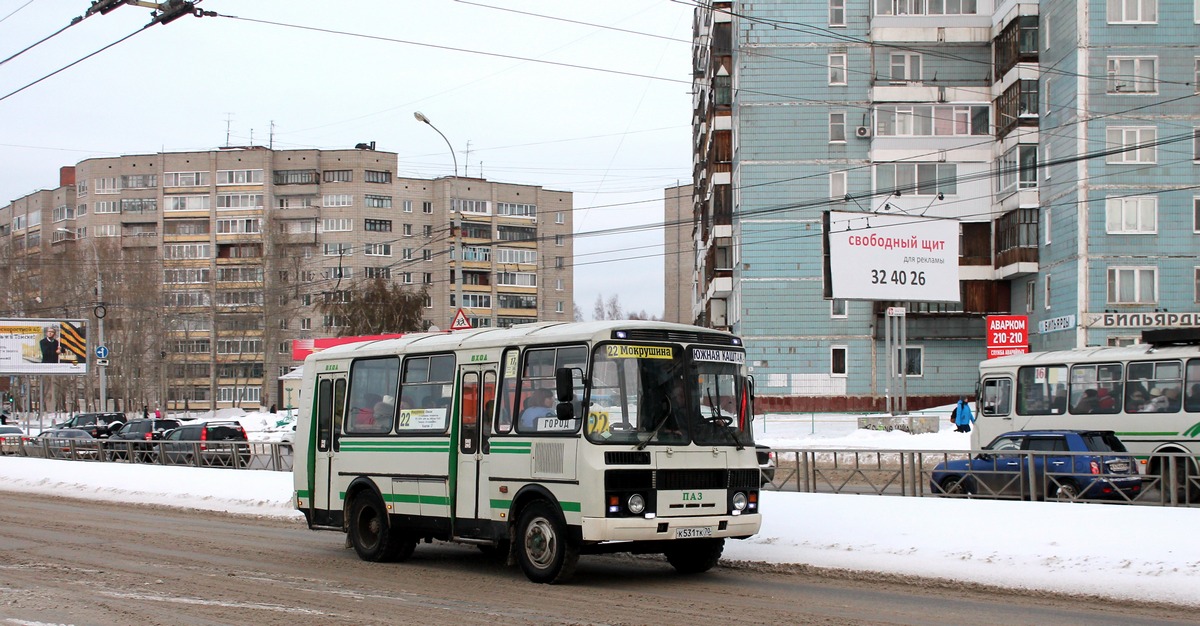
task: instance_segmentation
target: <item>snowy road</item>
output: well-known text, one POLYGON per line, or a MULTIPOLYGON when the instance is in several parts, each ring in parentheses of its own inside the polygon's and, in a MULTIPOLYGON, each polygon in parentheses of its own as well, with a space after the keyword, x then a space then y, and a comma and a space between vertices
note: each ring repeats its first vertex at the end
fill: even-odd
POLYGON ((664 561, 644 558, 584 556, 574 585, 540 586, 527 582, 518 569, 491 562, 473 548, 440 544, 420 545, 412 561, 401 564, 366 564, 344 547, 340 533, 309 531, 296 519, 238 517, 216 513, 52 498, 43 495, 7 492, 0 508, 0 624, 294 624, 303 622, 329 624, 603 624, 686 623, 692 625, 743 623, 774 624, 956 624, 970 623, 1119 625, 1192 622, 1193 609, 1051 596, 1047 594, 988 590, 969 585, 873 574, 861 575, 795 566, 733 563, 701 576, 679 577, 664 561))

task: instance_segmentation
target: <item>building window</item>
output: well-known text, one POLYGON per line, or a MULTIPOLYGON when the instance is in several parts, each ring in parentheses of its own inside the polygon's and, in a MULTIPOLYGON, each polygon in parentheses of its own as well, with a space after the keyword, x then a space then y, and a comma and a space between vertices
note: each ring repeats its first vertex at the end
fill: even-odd
POLYGON ((353 200, 353 196, 350 194, 327 194, 323 196, 322 206, 327 207, 347 207, 352 206, 353 200))
POLYGON ((323 172, 323 178, 324 182, 352 182, 352 170, 327 170, 323 172))
POLYGON ((843 377, 847 375, 847 355, 848 349, 843 346, 833 346, 830 352, 830 374, 833 376, 843 377))
POLYGON ((364 170, 364 181, 368 183, 390 183, 392 178, 391 172, 385 171, 380 171, 364 170))
MULTIPOLYGON (((557 212, 555 216, 555 224, 565 224, 565 214, 562 212, 557 212)), ((1198 68, 1198 75, 1200 75, 1200 61, 1199 59, 1197 64, 1198 68)))
POLYGON ((1051 307, 1051 297, 1052 293, 1051 288, 1051 276, 1047 275, 1044 282, 1044 289, 1043 306, 1045 310, 1049 310, 1051 307))
POLYGON ((328 257, 331 256, 351 256, 353 252, 353 248, 352 244, 346 243, 327 243, 323 245, 323 255, 328 257))
POLYGON ((217 210, 244 209, 262 209, 263 205, 263 194, 218 194, 216 198, 216 204, 217 210))
POLYGON ((828 23, 830 27, 840 26, 844 27, 846 24, 845 0, 829 0, 829 10, 828 23))
POLYGON ((393 204, 391 196, 365 195, 364 202, 365 206, 369 208, 392 208, 393 204))
POLYGON ((904 376, 909 377, 919 377, 923 375, 923 347, 906 347, 903 352, 898 347, 896 354, 899 366, 904 376))
POLYGON ((830 173, 830 197, 835 200, 841 201, 845 201, 847 193, 847 171, 835 171, 830 173))
POLYGON ((377 232, 392 232, 392 220, 372 219, 364 219, 364 228, 366 231, 377 232))
POLYGON ((1157 23, 1157 8, 1158 0, 1107 0, 1107 20, 1108 24, 1133 23, 1157 23))
POLYGON ((1035 305, 1036 281, 1030 280, 1025 285, 1025 313, 1032 313, 1035 305))
POLYGON ((425 201, 422 204, 422 209, 423 213, 428 214, 433 214, 432 203, 433 202, 425 201))
POLYGON ((555 291, 564 291, 564 279, 558 278, 555 282, 555 291))
POLYGON ((281 196, 275 196, 276 202, 276 208, 285 210, 287 209, 310 208, 315 206, 315 197, 310 195, 303 195, 281 196))
POLYGON ((1043 213, 1042 219, 1044 222, 1044 240, 1046 245, 1052 244, 1052 210, 1050 206, 1047 206, 1043 213))
POLYGON ((260 218, 233 218, 229 219, 218 219, 216 222, 216 230, 217 234, 256 234, 261 233, 261 228, 262 222, 260 218))
POLYGON ((830 314, 831 318, 847 318, 848 314, 848 310, 847 301, 844 299, 835 299, 830 300, 831 312, 830 314))
POLYGON ((1157 230, 1157 197, 1124 197, 1120 198, 1107 198, 1106 203, 1106 233, 1111 234, 1155 234, 1157 230))
POLYGON ((845 112, 833 112, 829 114, 829 141, 832 143, 836 142, 843 143, 846 141, 846 116, 845 112))
POLYGON ((497 202, 497 215, 503 216, 520 217, 527 217, 531 218, 536 217, 536 205, 528 204, 519 204, 503 202, 497 202))
POLYGON ((1200 233, 1200 197, 1193 197, 1193 232, 1200 233))
POLYGON ((559 234, 555 234, 555 247, 563 247, 565 244, 565 235, 559 234))
POLYGON ((1157 137, 1156 127, 1108 127, 1106 131, 1106 148, 1115 152, 1106 156, 1106 163, 1112 164, 1133 163, 1144 163, 1149 164, 1156 163, 1156 147, 1152 143, 1156 141, 1157 137))
MULTIPOLYGON (((1194 61, 1195 65, 1194 70, 1194 75, 1193 84, 1195 93, 1200 94, 1200 57, 1196 57, 1194 61)), ((1197 0, 1198 5, 1196 10, 1197 20, 1200 21, 1200 0, 1197 0)))
POLYGON ((890 73, 889 77, 890 81, 894 83, 913 82, 921 80, 921 55, 918 53, 894 53, 890 55, 890 73))
POLYGON ((163 187, 200 187, 209 185, 209 172, 200 171, 198 172, 168 172, 163 175, 163 187))
POLYGON ((882 193, 901 192, 901 195, 917 195, 936 196, 939 192, 949 196, 956 194, 957 168, 956 164, 936 163, 885 163, 876 166, 876 191, 882 193))
POLYGON ((1108 57, 1107 62, 1107 93, 1141 93, 1150 94, 1157 93, 1157 78, 1156 69, 1158 60, 1154 57, 1108 57))
POLYGON ((402 251, 402 257, 401 255, 402 260, 412 260, 412 254, 413 250, 410 248, 403 248, 402 251))
POLYGON ((564 258, 562 257, 555 257, 555 268, 560 269, 564 268, 564 258))
POLYGON ((423 225, 422 229, 423 237, 427 239, 432 238, 432 234, 433 230, 431 225, 423 225))
POLYGON ((1156 277, 1158 272, 1155 267, 1109 267, 1108 272, 1108 304, 1142 304, 1153 303, 1157 301, 1156 277))
POLYGON ((348 232, 352 231, 352 226, 353 220, 350 218, 324 218, 321 232, 348 232))
POLYGON ((378 256, 391 257, 391 244, 385 243, 379 243, 371 244, 364 244, 364 254, 368 256, 378 256))
POLYGON ((220 170, 216 172, 216 185, 232 185, 263 184, 263 170, 258 169, 252 170, 220 170))
POLYGON ((1193 161, 1200 161, 1200 128, 1193 129, 1193 161))
POLYGON ((477 200, 457 199, 452 202, 452 211, 477 215, 490 215, 491 211, 490 202, 483 200, 477 200))
POLYGON ((928 0, 874 0, 876 15, 972 15, 977 13, 977 0, 971 0, 928 0))
POLYGON ((557 301, 556 304, 556 313, 560 314, 565 312, 565 305, 563 301, 557 301))
POLYGON ((1194 301, 1200 304, 1200 267, 1194 267, 1194 301))
POLYGON ((299 321, 301 322, 300 326, 302 330, 312 330, 311 318, 303 318, 299 321))
POLYGON ((433 280, 433 274, 428 272, 423 273, 423 278, 422 282, 427 285, 432 284, 433 280))
POLYGON ((847 54, 831 54, 828 56, 829 72, 829 85, 847 85, 847 54))
POLYGON ((928 105, 898 104, 896 105, 881 105, 876 108, 876 134, 882 136, 984 136, 990 133, 989 105, 928 105))
POLYGON ((368 267, 364 269, 364 274, 367 279, 391 279, 390 267, 368 267))
POLYGON ((211 197, 207 195, 193 195, 191 196, 165 196, 164 199, 166 204, 165 211, 188 211, 193 210, 208 211, 211 207, 211 197))
POLYGON ((1018 188, 1025 189, 1037 187, 1037 145, 1018 145, 1007 151, 997 162, 997 191, 1001 193, 1008 192, 1018 188))

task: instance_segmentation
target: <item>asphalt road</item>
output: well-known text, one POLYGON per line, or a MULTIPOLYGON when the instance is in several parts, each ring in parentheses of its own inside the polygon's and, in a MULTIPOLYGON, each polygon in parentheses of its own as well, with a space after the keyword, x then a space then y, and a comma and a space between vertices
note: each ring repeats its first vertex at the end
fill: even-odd
POLYGON ((1006 592, 968 584, 812 569, 726 562, 707 574, 681 578, 662 559, 624 556, 583 556, 572 585, 546 586, 529 583, 518 569, 493 562, 471 547, 422 543, 411 561, 400 564, 366 564, 344 547, 343 534, 308 530, 300 522, 131 505, 112 505, 0 491, 0 623, 109 624, 489 624, 784 624, 1110 624, 1195 623, 1195 609, 1150 604, 1130 605, 1104 600, 1006 592))

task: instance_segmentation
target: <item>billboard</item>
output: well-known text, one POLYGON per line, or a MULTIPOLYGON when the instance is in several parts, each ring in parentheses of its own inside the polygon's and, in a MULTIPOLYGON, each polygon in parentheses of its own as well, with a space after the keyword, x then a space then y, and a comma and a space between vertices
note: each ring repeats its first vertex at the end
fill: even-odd
POLYGON ((81 375, 87 373, 87 320, 10 319, 0 321, 0 375, 81 375))
POLYGON ((1028 326, 1028 317, 1024 315, 995 315, 986 317, 987 329, 987 359, 1018 354, 1029 353, 1028 326))
POLYGON ((831 211, 826 214, 826 259, 827 295, 835 299, 901 301, 959 302, 959 226, 956 220, 907 215, 885 215, 869 213, 831 211))

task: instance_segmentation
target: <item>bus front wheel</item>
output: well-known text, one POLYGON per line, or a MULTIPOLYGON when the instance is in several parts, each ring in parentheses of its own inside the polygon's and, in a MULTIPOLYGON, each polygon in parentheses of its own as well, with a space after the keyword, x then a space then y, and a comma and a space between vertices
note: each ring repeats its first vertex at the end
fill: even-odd
POLYGON ((416 544, 415 539, 403 536, 398 529, 388 524, 387 512, 381 500, 373 494, 362 493, 352 502, 348 531, 350 542, 361 560, 373 562, 405 561, 413 554, 416 544))
POLYGON ((529 580, 538 583, 566 583, 573 575, 580 551, 568 537, 565 524, 557 510, 545 501, 537 501, 524 508, 519 518, 516 534, 518 558, 522 569, 529 580))
POLYGON ((707 571, 716 565, 723 551, 724 539, 694 539, 690 540, 679 540, 665 551, 666 558, 679 574, 699 574, 707 571))

